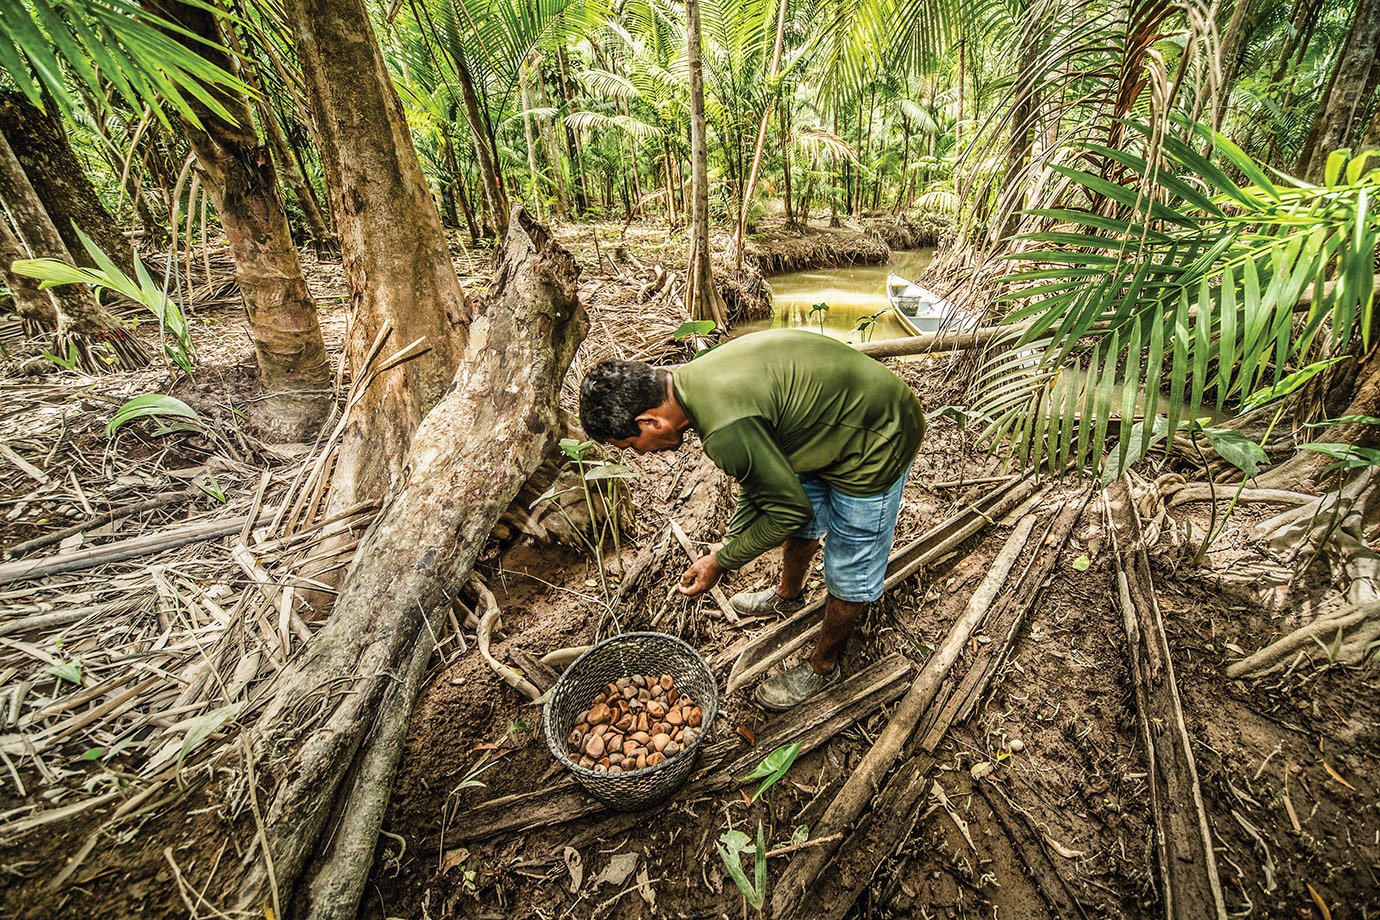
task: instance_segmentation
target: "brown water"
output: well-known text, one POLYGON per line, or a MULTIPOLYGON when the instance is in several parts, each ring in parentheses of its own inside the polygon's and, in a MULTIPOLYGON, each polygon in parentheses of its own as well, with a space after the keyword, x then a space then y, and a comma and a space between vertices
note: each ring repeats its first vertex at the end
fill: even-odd
POLYGON ((849 342, 872 341, 903 337, 908 334, 891 315, 885 288, 886 277, 892 273, 911 279, 917 278, 933 259, 933 248, 892 253, 889 263, 802 271, 774 276, 768 279, 772 289, 772 314, 770 318, 733 327, 735 336, 770 328, 801 328, 820 331, 822 321, 823 333, 849 342), (877 321, 865 331, 858 328, 860 322, 875 315, 877 321), (812 307, 820 303, 828 304, 829 311, 810 313, 812 307))

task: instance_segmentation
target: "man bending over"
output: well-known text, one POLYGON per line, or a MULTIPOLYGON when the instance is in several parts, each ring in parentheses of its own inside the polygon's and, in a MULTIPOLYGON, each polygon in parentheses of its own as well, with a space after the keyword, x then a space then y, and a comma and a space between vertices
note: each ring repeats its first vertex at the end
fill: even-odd
POLYGON ((742 615, 789 614, 804 606, 803 590, 809 567, 823 537, 827 603, 818 639, 808 662, 779 673, 758 686, 755 698, 764 708, 788 709, 837 680, 843 647, 869 604, 881 596, 904 484, 926 427, 921 407, 911 388, 881 364, 832 338, 798 330, 774 330, 743 336, 670 370, 637 362, 607 361, 589 371, 581 386, 581 422, 589 438, 642 453, 680 448, 687 427, 699 433, 706 454, 739 484, 738 503, 723 544, 691 565, 681 577, 680 592, 693 598, 714 586, 725 571, 734 571, 775 546, 783 546, 783 565, 777 586, 733 596, 731 604, 742 615))

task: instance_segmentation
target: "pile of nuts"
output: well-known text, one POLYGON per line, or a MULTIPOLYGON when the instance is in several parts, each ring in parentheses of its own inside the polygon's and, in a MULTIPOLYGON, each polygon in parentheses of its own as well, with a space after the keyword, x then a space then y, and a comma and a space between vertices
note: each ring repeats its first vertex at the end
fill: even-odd
POLYGON ((656 766, 677 756, 691 746, 702 730, 703 712, 689 696, 681 693, 670 675, 631 675, 609 684, 594 699, 590 708, 579 716, 573 731, 567 739, 572 758, 582 767, 611 774, 621 774, 656 766))

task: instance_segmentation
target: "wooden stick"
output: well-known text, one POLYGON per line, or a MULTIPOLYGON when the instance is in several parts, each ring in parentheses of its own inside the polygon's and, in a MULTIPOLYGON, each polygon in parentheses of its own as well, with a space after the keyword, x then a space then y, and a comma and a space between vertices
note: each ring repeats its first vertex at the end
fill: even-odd
POLYGON ((1026 874, 1031 880, 1050 911, 1050 916, 1064 918, 1084 918, 1086 914, 1070 890, 1066 881, 1046 852, 1046 847, 1028 815, 1009 802, 1004 791, 996 784, 979 781, 974 783, 974 788, 990 808, 1026 869, 1026 874))
POLYGON ((179 491, 168 493, 158 497, 98 514, 81 523, 16 544, 4 552, 7 559, 21 556, 33 550, 58 543, 76 534, 102 526, 120 518, 152 510, 177 501, 194 497, 197 493, 189 491, 179 491))
MULTIPOLYGON (((858 819, 895 763, 917 725, 970 638, 991 607, 1034 528, 1036 517, 1030 514, 1019 523, 939 648, 935 651, 893 713, 891 720, 813 828, 821 836, 846 831, 858 819)), ((822 846, 799 854, 790 864, 774 888, 771 915, 780 918, 813 916, 813 905, 804 903, 804 896, 827 863, 832 859, 836 846, 822 846)))
POLYGON ((1052 518, 1036 552, 1013 590, 1007 592, 988 619, 987 632, 995 635, 993 643, 978 647, 968 671, 956 686, 951 687, 941 706, 933 706, 921 730, 921 748, 932 753, 952 725, 969 717, 1012 648, 1028 614, 1037 601, 1044 584, 1053 571, 1092 494, 1089 490, 1082 498, 1069 501, 1056 517, 1052 518))
MULTIPOLYGON (((689 558, 692 564, 697 561, 700 557, 690 539, 678 522, 674 519, 669 519, 669 528, 689 558)), ((742 621, 734 610, 729 599, 724 594, 721 588, 716 585, 710 589, 710 595, 728 620, 735 625, 742 621)))
MULTIPOLYGON (((99 546, 32 560, 21 560, 0 564, 0 584, 81 570, 103 564, 131 559, 174 548, 239 532, 248 520, 248 514, 203 523, 191 524, 99 546)), ((267 521, 276 511, 276 507, 262 510, 259 521, 267 521)))
POLYGON ((1127 475, 1122 477, 1104 493, 1117 567, 1118 584, 1142 740, 1145 748, 1165 918, 1169 920, 1196 920, 1208 916, 1226 920, 1226 909, 1215 862, 1213 843, 1163 623, 1154 594, 1142 529, 1127 475))

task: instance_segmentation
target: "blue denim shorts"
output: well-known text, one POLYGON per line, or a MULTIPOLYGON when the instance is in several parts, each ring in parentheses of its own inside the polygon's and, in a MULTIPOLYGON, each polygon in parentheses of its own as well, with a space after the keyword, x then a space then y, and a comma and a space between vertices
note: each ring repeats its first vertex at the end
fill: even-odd
POLYGON ((814 509, 814 518, 795 536, 813 539, 824 537, 824 564, 825 582, 830 594, 841 600, 857 603, 876 601, 883 593, 887 565, 894 540, 895 528, 905 484, 909 474, 909 469, 886 492, 877 495, 862 497, 847 495, 831 488, 816 476, 802 476, 800 481, 814 509))

